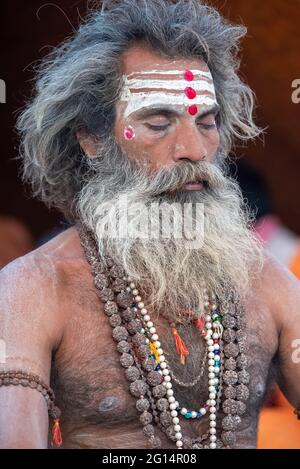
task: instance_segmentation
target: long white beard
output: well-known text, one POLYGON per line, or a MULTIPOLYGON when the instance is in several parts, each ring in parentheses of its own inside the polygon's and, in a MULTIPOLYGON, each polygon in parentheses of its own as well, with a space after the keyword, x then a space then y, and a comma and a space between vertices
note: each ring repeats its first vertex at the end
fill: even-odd
MULTIPOLYGON (((78 214, 82 222, 93 232, 101 255, 108 256, 125 269, 127 275, 132 278, 146 296, 144 300, 148 308, 163 311, 172 319, 179 319, 184 314, 184 310, 202 306, 204 301, 203 279, 208 290, 214 293, 222 303, 231 291, 235 291, 241 299, 247 294, 252 277, 262 267, 262 248, 252 232, 250 224, 251 220, 244 206, 239 187, 235 181, 225 176, 219 166, 209 163, 181 163, 169 169, 164 168, 151 177, 145 167, 138 166, 124 155, 114 140, 110 138, 99 151, 98 157, 90 163, 94 172, 78 197, 78 214), (136 210, 133 215, 135 226, 144 225, 147 209, 152 203, 176 202, 175 216, 181 211, 183 203, 203 204, 204 217, 185 213, 184 222, 196 221, 203 230, 204 236, 201 243, 193 247, 186 240, 173 237, 166 238, 134 237, 126 235, 128 228, 128 216, 127 209, 138 203, 144 206, 146 210, 136 210), (207 180, 207 188, 200 192, 186 192, 182 190, 183 185, 192 180, 207 180), (110 223, 108 235, 106 221, 118 220, 117 224, 110 223), (127 205, 123 205, 126 198, 127 205)), ((151 228, 161 229, 160 219, 151 219, 151 228)))

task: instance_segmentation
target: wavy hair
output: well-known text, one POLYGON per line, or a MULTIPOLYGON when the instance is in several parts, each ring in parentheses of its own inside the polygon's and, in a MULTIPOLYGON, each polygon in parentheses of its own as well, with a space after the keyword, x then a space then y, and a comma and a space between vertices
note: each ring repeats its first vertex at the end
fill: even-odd
POLYGON ((91 175, 92 169, 81 149, 76 136, 76 131, 83 129, 102 140, 111 135, 115 119, 115 104, 119 97, 122 86, 121 56, 135 41, 141 41, 154 50, 170 57, 196 58, 203 59, 211 70, 215 85, 217 98, 221 108, 219 118, 221 143, 220 151, 225 157, 229 153, 236 138, 241 141, 255 138, 260 132, 253 120, 254 98, 253 91, 237 76, 240 63, 238 54, 240 40, 246 33, 246 27, 231 24, 212 7, 199 0, 180 0, 176 1, 156 0, 106 0, 91 11, 76 33, 48 56, 42 63, 37 73, 34 95, 18 119, 18 129, 21 135, 22 179, 31 184, 32 194, 42 200, 49 208, 54 207, 63 213, 67 220, 74 221, 76 195, 80 192, 91 175))

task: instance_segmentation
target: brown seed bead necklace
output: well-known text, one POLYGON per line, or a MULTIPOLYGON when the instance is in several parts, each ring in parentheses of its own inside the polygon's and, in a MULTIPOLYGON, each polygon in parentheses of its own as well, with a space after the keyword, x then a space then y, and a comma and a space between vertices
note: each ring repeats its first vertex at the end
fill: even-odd
POLYGON ((209 353, 218 353, 218 367, 212 355, 208 355, 209 391, 209 432, 197 438, 190 438, 182 435, 178 411, 176 409, 178 405, 172 387, 172 378, 166 361, 160 361, 159 367, 152 350, 162 348, 154 326, 148 327, 143 319, 148 313, 139 295, 133 295, 132 280, 128 279, 123 269, 108 258, 100 256, 93 235, 80 224, 78 229, 83 247, 94 276, 94 282, 100 298, 104 305, 104 310, 113 329, 112 336, 117 345, 117 350, 121 354, 120 362, 125 371, 125 375, 130 384, 130 393, 137 399, 136 407, 139 412, 144 435, 148 438, 150 448, 160 448, 162 444, 160 438, 155 435, 155 424, 173 441, 178 449, 232 447, 236 440, 236 432, 241 422, 241 416, 245 413, 249 390, 248 358, 246 354, 247 342, 244 331, 245 319, 243 311, 233 294, 229 295, 228 305, 221 311, 216 302, 206 316, 211 315, 212 323, 206 320, 207 340, 208 348, 218 344, 221 350, 209 349, 209 353), (217 405, 218 400, 226 416, 222 418, 222 430, 219 440, 217 436, 217 405), (216 385, 216 376, 218 376, 219 385, 216 385), (220 400, 224 394, 225 400, 220 400))

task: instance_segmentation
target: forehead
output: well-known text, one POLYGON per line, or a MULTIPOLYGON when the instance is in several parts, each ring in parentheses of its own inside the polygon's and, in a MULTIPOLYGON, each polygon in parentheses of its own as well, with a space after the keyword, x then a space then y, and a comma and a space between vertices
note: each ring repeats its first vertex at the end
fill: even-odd
POLYGON ((149 108, 162 109, 170 106, 181 114, 187 111, 189 115, 194 116, 211 108, 216 108, 217 102, 213 80, 208 67, 202 60, 193 58, 169 58, 156 53, 144 47, 138 45, 129 49, 122 58, 123 86, 118 110, 127 118, 134 115, 139 111, 149 108))
MULTIPOLYGON (((144 74, 148 71, 151 72, 151 77, 155 78, 154 70, 163 71, 178 71, 179 74, 186 70, 196 69, 195 70, 209 71, 209 69, 205 63, 205 62, 200 59, 190 58, 174 58, 166 57, 154 52, 141 44, 133 46, 124 53, 122 57, 122 71, 123 75, 129 75, 141 72, 144 74)), ((160 77, 158 73, 156 77, 160 77)))

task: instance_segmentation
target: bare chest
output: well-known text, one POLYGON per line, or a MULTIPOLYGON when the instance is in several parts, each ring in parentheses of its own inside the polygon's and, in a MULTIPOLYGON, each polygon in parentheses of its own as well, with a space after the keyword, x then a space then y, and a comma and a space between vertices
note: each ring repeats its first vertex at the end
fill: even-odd
MULTIPOLYGON (((71 441, 75 434, 78 447, 146 447, 147 442, 141 431, 142 427, 139 421, 140 414, 136 408, 136 399, 130 394, 129 383, 125 376, 125 369, 120 363, 120 355, 117 351, 112 335, 112 329, 107 318, 102 314, 98 298, 90 292, 89 298, 73 306, 74 313, 68 325, 63 342, 53 358, 52 383, 56 393, 58 406, 62 409, 62 424, 71 441)), ((243 418, 238 437, 238 446, 255 447, 259 409, 263 402, 268 383, 272 378, 272 362, 277 346, 276 337, 268 322, 270 319, 263 305, 256 303, 249 306, 246 312, 247 322, 247 342, 246 353, 249 360, 250 384, 249 383, 250 396, 247 405, 247 411, 243 418)), ((205 349, 203 342, 196 331, 189 330, 184 337, 188 344, 191 353, 184 368, 176 358, 175 344, 170 331, 165 323, 157 324, 166 357, 172 365, 176 382, 172 382, 175 395, 181 406, 192 410, 199 409, 208 398, 208 379, 206 371, 202 370, 204 361, 205 349), (197 383, 192 386, 182 386, 188 384, 197 383)), ((207 428, 208 422, 205 418, 200 421, 184 421, 182 425, 184 431, 190 436, 202 434, 207 428)), ((164 447, 174 447, 163 437, 160 433, 164 447)))

